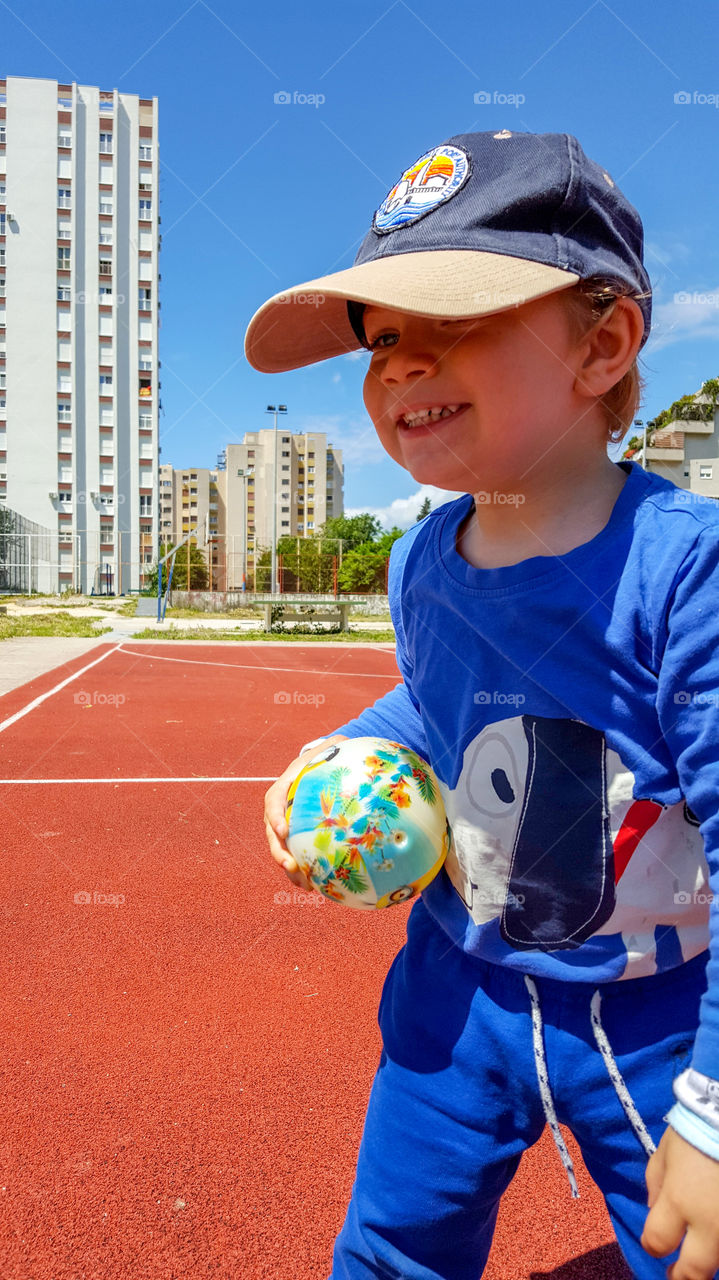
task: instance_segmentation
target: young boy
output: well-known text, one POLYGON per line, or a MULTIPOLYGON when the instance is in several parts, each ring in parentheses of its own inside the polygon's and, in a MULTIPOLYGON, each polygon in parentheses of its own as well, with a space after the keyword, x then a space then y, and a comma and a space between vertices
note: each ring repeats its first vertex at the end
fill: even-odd
POLYGON ((284 806, 289 783, 308 758, 347 736, 375 734, 408 744, 430 761, 440 780, 453 835, 452 854, 410 913, 407 943, 391 966, 379 1007, 383 1049, 369 1104, 351 1202, 334 1254, 332 1280, 475 1280, 486 1264, 499 1201, 526 1149, 549 1124, 576 1192, 559 1121, 570 1127, 604 1196, 622 1250, 637 1280, 710 1280, 719 1267, 719 932, 709 884, 719 885, 719 510, 632 464, 609 461, 606 440, 621 440, 639 405, 636 355, 649 334, 651 311, 640 218, 612 181, 571 136, 504 132, 456 136, 412 164, 379 207, 354 267, 277 295, 255 315, 247 333, 247 358, 260 371, 282 371, 365 346, 371 351, 364 401, 385 450, 418 481, 464 493, 413 528, 392 549, 389 589, 402 684, 290 765, 267 794, 265 817, 270 851, 297 885, 303 879, 285 844, 284 806))

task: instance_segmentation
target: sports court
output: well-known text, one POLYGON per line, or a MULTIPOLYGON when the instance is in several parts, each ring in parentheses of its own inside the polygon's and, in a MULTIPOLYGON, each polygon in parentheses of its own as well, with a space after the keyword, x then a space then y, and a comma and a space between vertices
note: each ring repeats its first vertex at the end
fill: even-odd
MULTIPOLYGON (((0 1145, 0 1275, 7 1280, 323 1280, 348 1201, 366 1101, 380 1050, 376 1012, 384 974, 403 940, 407 906, 374 915, 354 912, 294 889, 268 857, 262 821, 262 794, 304 742, 331 730, 391 688, 398 678, 392 645, 145 643, 101 643, 0 696, 0 826, 4 869, 1 1026, 5 1123, 0 1145)), ((622 1280, 626 1275, 603 1206, 570 1138, 582 1196, 574 1203, 553 1144, 545 1132, 505 1198, 486 1280, 622 1280)))

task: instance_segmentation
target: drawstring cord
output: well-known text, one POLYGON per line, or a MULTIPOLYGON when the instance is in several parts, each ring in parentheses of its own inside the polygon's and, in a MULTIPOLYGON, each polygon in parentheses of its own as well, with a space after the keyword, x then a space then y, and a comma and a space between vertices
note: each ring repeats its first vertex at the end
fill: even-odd
POLYGON ((561 1132, 557 1118, 550 1086, 543 1041, 543 1030, 541 1010, 537 988, 534 981, 526 974, 524 980, 530 995, 531 1005, 533 1043, 535 1063, 540 1093, 546 1120, 568 1177, 572 1198, 579 1198, 579 1192, 572 1160, 561 1132))
MULTIPOLYGON (((579 1198, 579 1192, 572 1160, 559 1126, 550 1086, 544 1046, 542 1016, 538 992, 535 982, 527 975, 523 976, 531 1000, 532 1032, 534 1056, 539 1089, 546 1120, 568 1177, 572 1198, 579 1198)), ((601 1022, 601 994, 598 989, 593 995, 590 1006, 590 1017, 594 1037, 611 1081, 631 1126, 647 1156, 651 1156, 656 1148, 636 1107, 617 1065, 609 1042, 601 1022)))
POLYGON ((593 1032, 607 1070, 618 1097, 633 1130, 648 1157, 654 1154, 656 1147, 635 1105, 616 1063, 600 1018, 601 992, 596 990, 591 1000, 590 1013, 593 1032))

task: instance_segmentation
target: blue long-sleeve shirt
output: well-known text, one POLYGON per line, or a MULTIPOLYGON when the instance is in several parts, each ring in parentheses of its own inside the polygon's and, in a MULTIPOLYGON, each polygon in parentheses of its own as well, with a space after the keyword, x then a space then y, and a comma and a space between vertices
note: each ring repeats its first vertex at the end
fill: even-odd
POLYGON ((457 533, 474 502, 470 494, 445 505, 394 543, 388 587, 402 683, 336 733, 377 735, 405 743, 427 758, 438 776, 453 832, 453 848, 441 873, 424 892, 425 906, 453 941, 470 953, 530 974, 598 983, 652 974, 678 965, 710 947, 708 978, 692 1065, 719 1080, 719 903, 710 900, 719 888, 719 503, 687 492, 629 462, 618 464, 629 474, 607 524, 597 536, 563 556, 534 557, 501 569, 478 569, 465 562, 456 549, 457 533))

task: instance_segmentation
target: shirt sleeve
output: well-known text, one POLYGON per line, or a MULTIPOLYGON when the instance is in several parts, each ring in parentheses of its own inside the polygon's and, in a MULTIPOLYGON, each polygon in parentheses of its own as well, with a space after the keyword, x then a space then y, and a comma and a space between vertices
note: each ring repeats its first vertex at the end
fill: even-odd
POLYGON ((332 734, 344 734, 349 737, 376 736, 389 739, 411 748, 424 759, 428 759, 428 747, 419 704, 411 689, 412 663, 408 649, 401 614, 402 582, 410 540, 405 537, 397 540, 391 548, 388 578, 388 592, 390 612, 395 633, 397 663, 403 681, 354 719, 333 730, 332 734))
POLYGON ((719 1079, 719 534, 714 528, 703 528, 675 578, 666 615, 666 640, 658 680, 657 709, 662 732, 676 767, 682 795, 699 824, 709 871, 709 885, 713 899, 709 907, 710 948, 707 969, 708 988, 701 1002, 700 1021, 691 1066, 713 1079, 719 1079))

